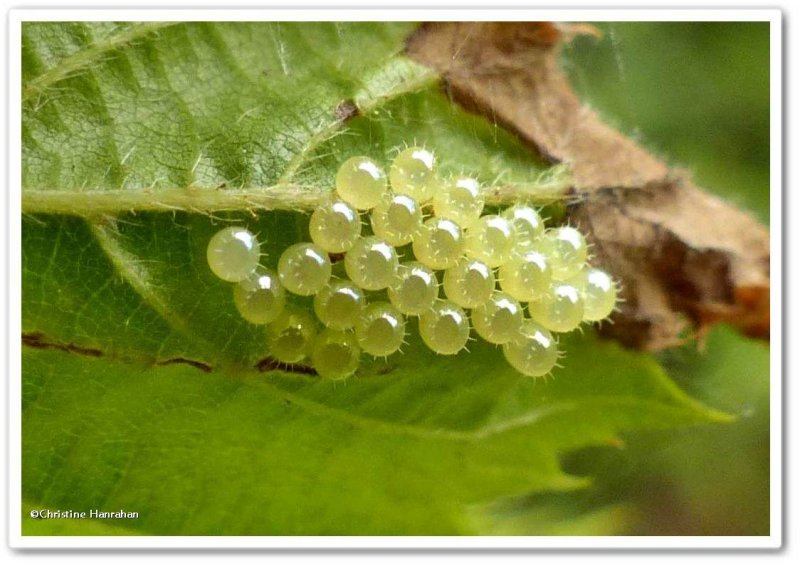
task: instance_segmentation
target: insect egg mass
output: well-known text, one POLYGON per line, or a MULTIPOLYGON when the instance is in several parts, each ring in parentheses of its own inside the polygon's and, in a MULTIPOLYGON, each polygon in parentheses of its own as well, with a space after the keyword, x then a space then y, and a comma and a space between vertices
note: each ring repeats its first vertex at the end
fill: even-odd
MULTIPOLYGON (((588 243, 577 227, 546 226, 538 209, 521 201, 499 210, 495 200, 505 194, 488 185, 485 191, 477 177, 447 173, 440 177, 434 153, 421 147, 407 147, 393 158, 386 177, 380 163, 367 156, 353 156, 342 163, 335 176, 335 194, 318 204, 307 222, 311 241, 291 244, 279 257, 276 272, 260 266, 261 249, 255 235, 244 227, 226 227, 212 236, 207 247, 207 263, 216 277, 232 283, 233 303, 244 321, 265 326, 270 357, 283 364, 310 363, 322 379, 344 380, 356 374, 363 353, 382 358, 400 352, 406 338, 407 317, 419 317, 415 328, 425 346, 436 355, 453 356, 466 349, 472 327, 479 339, 500 346, 506 362, 520 374, 534 378, 550 374, 559 358, 557 335, 609 317, 615 308, 619 290, 610 274, 588 263, 588 243), (485 199, 492 195, 491 213, 484 215, 485 199), (370 223, 364 227, 359 211, 365 211, 370 223), (527 303, 527 319, 521 302, 527 303)), ((360 378, 369 379, 375 372, 369 369, 360 378)), ((525 198, 535 200, 536 196, 526 191, 525 198)))

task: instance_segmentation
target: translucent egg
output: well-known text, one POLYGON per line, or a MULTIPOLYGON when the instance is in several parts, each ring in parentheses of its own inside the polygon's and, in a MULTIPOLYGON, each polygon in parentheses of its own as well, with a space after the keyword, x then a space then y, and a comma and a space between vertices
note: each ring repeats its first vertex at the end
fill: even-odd
POLYGON ((312 241, 323 250, 332 253, 343 253, 350 249, 360 235, 361 231, 361 222, 357 211, 350 205, 343 201, 336 201, 331 203, 324 204, 315 209, 311 216, 309 224, 309 230, 312 241))
POLYGON ((523 301, 533 301, 545 295, 549 290, 552 278, 552 274, 549 260, 542 252, 530 250, 516 254, 506 263, 499 267, 499 281, 502 289, 518 300, 523 301))
POLYGON ((419 332, 424 343, 434 352, 444 355, 454 355, 464 348, 469 337, 470 327, 466 313, 457 305, 449 301, 438 300, 430 310, 422 314, 419 319, 419 332))
POLYGON ((285 310, 278 318, 268 326, 268 336, 270 355, 278 361, 289 364, 298 363, 311 353, 312 346, 317 333, 315 321, 309 313, 299 310, 285 310))
POLYGON ((524 375, 532 377, 537 377, 546 375, 554 368, 558 359, 558 348, 557 343, 550 331, 530 319, 525 319, 522 324, 515 339, 504 344, 503 349, 504 356, 511 366, 524 375))
POLYGON ((391 245, 400 246, 410 243, 415 235, 419 232, 422 224, 422 212, 416 201, 410 196, 399 194, 394 194, 384 198, 371 212, 371 223, 375 234, 384 239, 391 245))
POLYGON ((405 319, 398 309, 386 302, 377 302, 367 306, 362 313, 356 325, 355 331, 359 346, 366 352, 374 356, 388 356, 399 350, 403 343, 405 335, 405 319))
POLYGON ((571 226, 563 226, 546 231, 545 235, 546 243, 549 247, 546 250, 550 255, 553 278, 557 280, 565 280, 577 274, 584 268, 587 258, 587 243, 581 232, 571 226))
POLYGON ((557 282, 552 285, 547 295, 538 300, 530 302, 528 306, 530 317, 546 328, 554 332, 568 332, 578 327, 584 318, 584 301, 579 289, 571 285, 557 282))
POLYGON ((332 268, 328 253, 317 246, 309 243, 299 243, 291 246, 284 251, 279 260, 278 267, 278 274, 283 285, 287 290, 297 295, 310 296, 320 291, 329 281, 332 268))
POLYGON ((348 276, 356 285, 368 290, 378 290, 386 288, 395 280, 397 267, 399 263, 396 249, 379 237, 370 236, 359 239, 345 256, 345 269, 348 276))
POLYGON ((501 215, 510 221, 514 226, 516 234, 518 246, 527 249, 536 242, 544 235, 545 229, 544 223, 540 215, 536 209, 527 205, 515 205, 505 210, 501 215))
POLYGON ((260 257, 260 246, 255 236, 246 229, 239 227, 228 227, 219 231, 210 239, 207 249, 207 261, 211 270, 218 278, 230 282, 239 282, 250 276, 258 268, 260 257))
POLYGON ((444 272, 443 283, 445 294, 450 301, 464 308, 475 308, 487 302, 495 289, 495 276, 491 268, 482 261, 468 258, 462 258, 455 265, 444 272))
POLYGON ((484 196, 477 181, 468 177, 458 177, 443 184, 441 188, 433 196, 434 215, 452 220, 463 228, 468 228, 477 222, 483 210, 484 204, 484 196))
POLYGON ((395 193, 409 195, 419 203, 427 202, 433 195, 438 185, 435 169, 435 157, 430 151, 417 147, 410 147, 400 152, 395 158, 390 168, 389 177, 392 189, 395 193))
POLYGON ((419 315, 431 308, 438 296, 438 281, 435 273, 428 267, 418 262, 407 262, 399 265, 395 282, 388 289, 388 297, 392 304, 401 312, 406 315, 419 315))
POLYGON ((387 190, 387 182, 385 174, 379 166, 372 159, 362 156, 356 156, 345 161, 340 167, 336 176, 336 190, 341 199, 360 210, 368 210, 377 205, 381 198, 387 190))
POLYGON ((471 314, 473 325, 477 333, 488 342, 496 344, 504 344, 517 336, 523 320, 523 313, 521 305, 513 297, 506 293, 497 291, 491 297, 488 302, 474 309, 471 314))
POLYGON ((454 222, 448 219, 434 217, 427 220, 413 242, 412 249, 417 260, 434 269, 445 269, 456 264, 464 252, 464 238, 460 227, 454 222))
POLYGON ((311 361, 314 368, 321 377, 333 380, 341 380, 353 375, 359 366, 360 349, 352 332, 346 332, 329 328, 324 330, 319 334, 314 342, 311 357, 311 361))
POLYGON ((586 273, 584 292, 585 309, 583 319, 589 321, 599 321, 608 317, 613 311, 616 305, 617 297, 617 291, 615 283, 607 273, 599 269, 591 268, 586 273))
POLYGON ((319 320, 327 327, 338 330, 344 330, 352 328, 356 323, 366 302, 363 291, 358 286, 347 280, 333 280, 314 296, 314 310, 319 320))
POLYGON ((495 215, 487 215, 482 217, 466 231, 466 252, 468 256, 481 260, 491 267, 497 267, 508 261, 512 256, 516 240, 516 233, 513 225, 508 219, 495 215))
POLYGON ((277 276, 272 270, 261 268, 246 279, 234 286, 233 296, 235 306, 244 319, 254 324, 267 324, 276 319, 284 309, 285 301, 285 292, 277 276))

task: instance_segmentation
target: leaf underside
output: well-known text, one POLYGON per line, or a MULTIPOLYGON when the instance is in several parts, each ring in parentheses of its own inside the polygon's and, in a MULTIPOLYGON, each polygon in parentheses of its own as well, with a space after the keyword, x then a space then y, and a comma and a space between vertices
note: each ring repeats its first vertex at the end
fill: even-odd
POLYGON ((591 332, 564 340, 565 359, 552 380, 525 380, 506 365, 499 350, 473 341, 469 353, 447 358, 425 351, 412 328, 405 354, 363 363, 356 377, 337 385, 293 371, 261 371, 266 353, 264 329, 249 325, 234 311, 230 287, 213 278, 205 262, 205 247, 213 232, 232 222, 248 225, 265 242, 263 264, 274 266, 283 248, 307 237, 307 217, 292 200, 280 211, 231 210, 209 214, 186 207, 167 212, 95 209, 93 194, 123 190, 157 200, 169 191, 260 191, 286 182, 324 193, 330 189, 337 164, 351 155, 366 154, 385 162, 404 144, 423 143, 437 152, 445 172, 469 172, 488 184, 533 182, 545 166, 503 128, 451 105, 431 73, 400 54, 413 24, 175 23, 26 23, 23 28, 23 202, 37 205, 23 219, 23 507, 139 512, 137 520, 96 522, 24 521, 23 534, 279 535, 284 534, 478 534, 493 530, 473 510, 508 497, 584 487, 588 480, 562 473, 558 456, 579 447, 612 443, 620 431, 693 425, 727 419, 685 396, 650 358, 595 339, 591 332), (72 207, 48 210, 54 194, 72 207))

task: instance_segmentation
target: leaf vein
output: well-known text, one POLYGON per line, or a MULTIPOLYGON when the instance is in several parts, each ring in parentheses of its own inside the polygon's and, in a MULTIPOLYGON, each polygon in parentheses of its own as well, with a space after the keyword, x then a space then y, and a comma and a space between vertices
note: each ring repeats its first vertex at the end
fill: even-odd
POLYGON ((52 67, 23 86, 22 98, 23 102, 42 94, 55 84, 96 63, 103 55, 163 28, 175 25, 180 22, 147 22, 138 24, 129 29, 103 41, 96 42, 62 59, 56 66, 52 67))

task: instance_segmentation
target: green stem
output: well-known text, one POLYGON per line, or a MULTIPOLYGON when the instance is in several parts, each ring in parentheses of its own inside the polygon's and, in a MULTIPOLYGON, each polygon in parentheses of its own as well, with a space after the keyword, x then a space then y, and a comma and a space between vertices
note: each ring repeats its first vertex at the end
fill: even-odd
MULTIPOLYGON (((106 190, 70 190, 52 189, 22 190, 22 213, 27 214, 60 214, 84 217, 91 217, 140 212, 169 212, 180 211, 205 214, 226 211, 287 210, 309 211, 333 197, 332 190, 286 183, 271 186, 241 189, 211 188, 128 189, 106 190)), ((560 180, 491 186, 486 188, 486 205, 506 205, 521 201, 543 204, 562 198, 570 183, 566 177, 560 180)))

